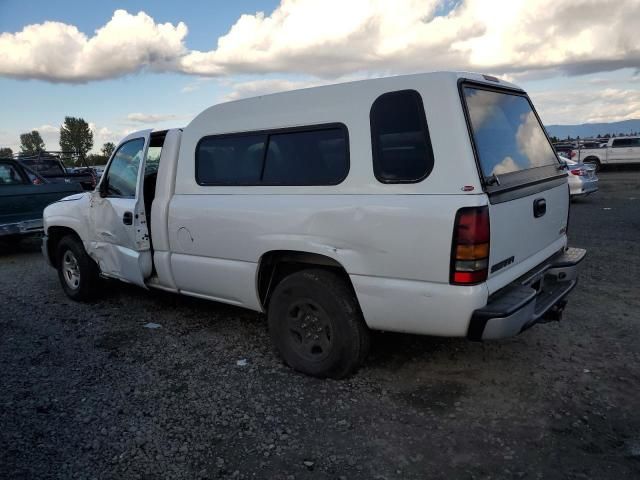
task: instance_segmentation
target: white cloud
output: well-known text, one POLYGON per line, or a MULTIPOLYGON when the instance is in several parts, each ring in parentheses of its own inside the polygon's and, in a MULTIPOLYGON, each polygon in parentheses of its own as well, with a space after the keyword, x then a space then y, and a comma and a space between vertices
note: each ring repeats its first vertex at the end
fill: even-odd
POLYGON ((530 93, 533 101, 545 125, 611 122, 640 118, 640 90, 636 88, 609 87, 597 90, 589 89, 576 90, 568 89, 530 93))
POLYGON ((116 10, 111 20, 98 30, 89 38, 75 26, 57 22, 28 25, 21 32, 0 34, 0 75, 18 78, 33 78, 56 82, 79 82, 116 77, 148 68, 159 70, 174 70, 176 59, 185 53, 183 41, 187 33, 187 26, 181 22, 175 26, 170 23, 158 24, 149 16, 143 12, 133 15, 123 10, 116 10))
MULTIPOLYGON (((56 82, 79 82, 116 77, 144 69, 177 71, 203 76, 224 76, 236 74, 295 73, 330 78, 361 72, 398 72, 443 69, 468 69, 517 75, 523 72, 546 71, 545 75, 562 73, 579 74, 625 68, 640 68, 640 45, 637 40, 640 0, 463 0, 445 15, 441 15, 452 3, 448 0, 283 0, 269 16, 262 12, 241 15, 225 35, 219 37, 215 48, 208 51, 189 51, 184 44, 188 28, 183 22, 158 24, 143 11, 135 15, 117 9, 111 20, 89 37, 72 25, 56 22, 29 25, 19 32, 0 34, 0 75, 21 78, 36 78, 56 82)), ((198 88, 188 84, 186 91, 198 88)))
POLYGON ((524 120, 519 126, 516 133, 516 137, 518 148, 523 155, 528 159, 529 163, 528 168, 533 168, 548 165, 551 152, 544 132, 539 123, 534 113, 530 111, 523 120, 524 120))
MULTIPOLYGON (((45 124, 44 125, 36 126, 14 134, 0 131, 0 147, 7 146, 11 148, 15 152, 20 151, 20 146, 19 134, 36 130, 40 133, 45 144, 45 148, 50 151, 57 151, 60 149, 59 140, 60 126, 45 124)), ((94 146, 91 152, 98 153, 105 142, 112 142, 116 144, 123 138, 134 130, 132 129, 119 129, 115 131, 105 126, 100 126, 90 122, 89 127, 93 133, 94 137, 94 146)))
MULTIPOLYGON (((446 52, 458 34, 468 34, 467 25, 459 24, 455 11, 451 21, 432 20, 439 2, 435 0, 353 0, 346 2, 339 0, 282 0, 280 5, 269 17, 260 12, 254 15, 242 15, 226 34, 218 39, 217 49, 207 52, 193 51, 181 60, 182 69, 189 73, 217 76, 233 73, 258 73, 273 72, 302 73, 325 77, 333 77, 364 70, 389 69, 400 66, 412 58, 422 65, 422 70, 429 69, 434 56, 441 57, 438 52, 446 52), (416 52, 418 47, 428 51, 416 52)), ((449 52, 447 56, 458 57, 457 52, 449 52)))
POLYGON ((94 137, 94 146, 92 151, 96 152, 100 151, 104 143, 111 142, 117 145, 119 141, 123 138, 129 133, 128 129, 120 129, 116 131, 104 126, 99 127, 95 124, 90 122, 88 127, 92 130, 94 137))
MULTIPOLYGON (((59 144, 59 140, 60 126, 57 126, 49 124, 44 124, 39 126, 29 129, 29 131, 33 130, 37 130, 40 134, 45 144, 46 149, 54 151, 60 149, 59 144)), ((16 140, 19 141, 19 135, 16 140)))
POLYGON ((500 175, 511 172, 517 171, 521 169, 512 158, 513 157, 507 156, 498 164, 494 167, 491 173, 494 175, 500 175))
POLYGON ((153 114, 135 113, 131 113, 127 115, 127 120, 136 123, 145 124, 149 124, 158 123, 178 118, 178 116, 174 114, 153 114))
POLYGON ((199 90, 205 84, 210 82, 215 79, 208 77, 199 77, 194 80, 188 83, 181 89, 181 93, 191 93, 199 90))
POLYGON ((261 12, 251 15, 242 15, 225 36, 219 37, 216 49, 206 52, 193 51, 181 59, 182 69, 188 73, 216 76, 238 73, 260 73, 275 72, 304 73, 324 77, 332 77, 360 71, 408 71, 458 68, 509 73, 545 69, 575 74, 640 66, 640 48, 637 41, 637 20, 640 16, 640 0, 579 0, 575 1, 535 0, 464 0, 445 16, 435 14, 444 2, 434 0, 283 0, 269 17, 261 12))
POLYGON ((498 102, 500 101, 500 97, 492 92, 481 90, 475 90, 468 93, 465 96, 469 111, 471 122, 475 129, 480 129, 487 118, 494 117, 500 113, 498 110, 498 102))
MULTIPOLYGON (((113 131, 107 127, 95 125, 95 123, 89 122, 89 127, 93 134, 94 146, 92 150, 94 152, 98 152, 104 143, 109 142, 117 143, 126 135, 125 130, 113 131)), ((60 135, 60 126, 56 126, 47 124, 39 126, 30 130, 37 130, 41 135, 48 151, 55 151, 60 149, 59 141, 60 135)))
POLYGON ((59 133, 60 129, 60 126, 56 126, 47 124, 44 124, 34 129, 37 130, 41 133, 59 133))
POLYGON ((243 82, 232 83, 230 92, 223 97, 223 101, 230 101, 250 97, 264 95, 288 90, 305 88, 318 85, 318 82, 306 81, 294 81, 283 79, 262 79, 243 82))
MULTIPOLYGON (((90 130, 93 132, 93 139, 94 145, 91 151, 97 154, 101 149, 104 143, 111 142, 117 144, 126 136, 135 131, 145 128, 143 125, 136 125, 136 123, 158 123, 171 119, 179 119, 192 118, 192 115, 185 116, 173 115, 148 115, 139 113, 128 115, 130 123, 122 122, 118 123, 117 129, 102 125, 98 125, 92 122, 88 122, 90 130)), ((15 133, 0 130, 0 147, 10 147, 15 152, 19 151, 20 142, 19 137, 20 133, 30 132, 37 129, 43 139, 46 149, 50 151, 56 151, 60 149, 59 143, 60 135, 60 125, 43 124, 43 125, 27 128, 15 133)), ((151 128, 156 127, 153 124, 151 128)))
POLYGON ((296 89, 301 89, 338 83, 362 80, 366 78, 374 78, 380 76, 373 74, 353 74, 330 79, 306 78, 302 80, 293 80, 281 78, 266 78, 244 81, 230 81, 226 79, 219 80, 220 84, 232 90, 226 94, 220 99, 223 101, 231 101, 249 97, 264 95, 296 89))

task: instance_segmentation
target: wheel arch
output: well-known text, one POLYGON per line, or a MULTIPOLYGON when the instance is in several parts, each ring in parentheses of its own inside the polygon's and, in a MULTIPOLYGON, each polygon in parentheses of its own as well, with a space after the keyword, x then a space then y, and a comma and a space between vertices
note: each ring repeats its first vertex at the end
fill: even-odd
POLYGON ((47 253, 52 265, 56 268, 58 267, 58 259, 56 253, 57 247, 61 239, 68 235, 72 235, 79 239, 82 242, 81 238, 77 231, 70 227, 66 226, 55 225, 53 226, 49 226, 47 230, 47 241, 46 243, 47 253))
POLYGON ((292 273, 309 268, 320 268, 333 271, 344 277, 357 299, 353 285, 345 268, 339 261, 326 255, 311 252, 295 250, 273 250, 264 253, 260 258, 256 275, 256 282, 258 298, 263 309, 266 311, 271 294, 276 285, 284 278, 292 273))

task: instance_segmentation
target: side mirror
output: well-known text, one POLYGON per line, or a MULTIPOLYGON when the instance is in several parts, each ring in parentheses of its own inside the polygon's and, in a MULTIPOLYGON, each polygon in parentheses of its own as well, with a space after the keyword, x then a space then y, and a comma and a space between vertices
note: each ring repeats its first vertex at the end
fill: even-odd
POLYGON ((108 191, 108 183, 107 178, 105 178, 100 182, 99 187, 99 194, 101 198, 103 198, 107 197, 108 191))

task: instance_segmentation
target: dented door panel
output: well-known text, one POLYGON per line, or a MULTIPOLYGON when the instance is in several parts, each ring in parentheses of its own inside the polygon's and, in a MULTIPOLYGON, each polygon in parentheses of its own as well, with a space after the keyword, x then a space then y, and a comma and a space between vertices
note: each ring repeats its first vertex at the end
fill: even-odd
POLYGON ((90 239, 92 257, 97 261, 103 274, 145 287, 145 279, 151 275, 152 268, 149 235, 143 200, 144 163, 149 143, 150 130, 134 133, 124 139, 118 147, 109 164, 102 179, 101 184, 91 196, 90 209, 92 239, 90 239))

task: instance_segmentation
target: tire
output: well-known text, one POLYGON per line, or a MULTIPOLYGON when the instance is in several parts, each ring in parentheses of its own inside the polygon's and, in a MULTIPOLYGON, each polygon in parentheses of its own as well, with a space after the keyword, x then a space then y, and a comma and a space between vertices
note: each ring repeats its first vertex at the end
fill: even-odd
POLYGON ((69 235, 62 238, 58 244, 56 249, 57 255, 57 267, 59 279, 63 289, 68 297, 76 301, 88 301, 92 300, 96 297, 99 290, 100 279, 99 274, 99 268, 86 252, 82 243, 76 236, 69 235))
POLYGON ((597 173, 601 170, 601 165, 600 160, 596 157, 587 157, 582 163, 594 165, 595 167, 595 172, 597 173))
POLYGON ((364 322, 358 303, 350 287, 343 277, 329 271, 317 269, 308 269, 291 274, 282 280, 276 287, 271 297, 267 313, 270 336, 276 349, 286 364, 298 371, 315 377, 340 379, 354 373, 366 358, 370 343, 370 333, 364 322))

